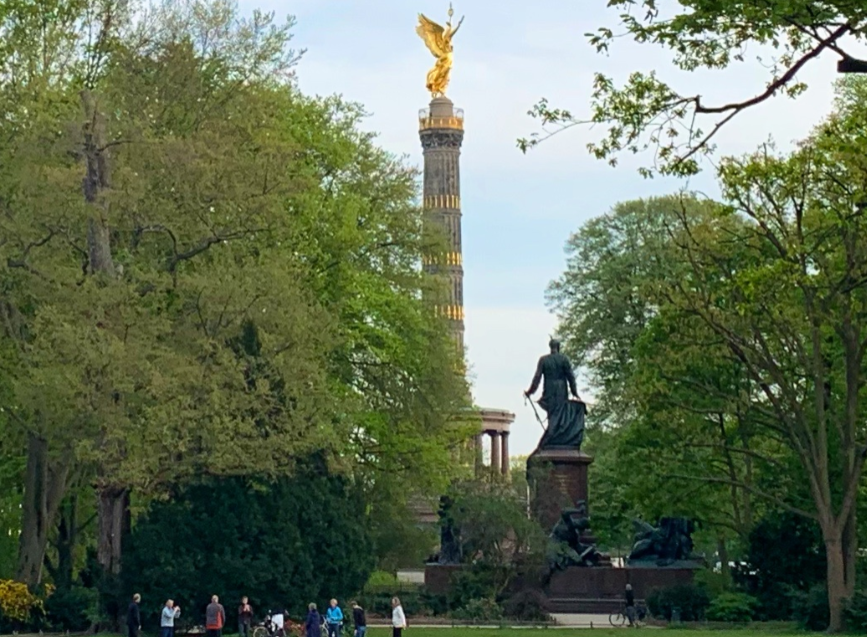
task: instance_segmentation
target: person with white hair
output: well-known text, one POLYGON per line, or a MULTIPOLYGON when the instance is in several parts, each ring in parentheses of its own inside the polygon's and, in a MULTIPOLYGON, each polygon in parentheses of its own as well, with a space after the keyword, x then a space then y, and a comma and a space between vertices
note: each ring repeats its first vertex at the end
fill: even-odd
POLYGON ((168 599, 165 604, 160 616, 160 637, 174 637, 174 622, 180 615, 181 610, 179 605, 177 607, 172 599, 168 599))

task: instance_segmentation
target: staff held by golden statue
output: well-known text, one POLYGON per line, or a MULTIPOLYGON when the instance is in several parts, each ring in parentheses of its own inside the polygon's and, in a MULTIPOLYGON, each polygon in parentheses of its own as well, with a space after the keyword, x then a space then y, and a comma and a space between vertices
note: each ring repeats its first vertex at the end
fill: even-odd
POLYGON ((454 14, 451 3, 448 12, 448 20, 445 27, 434 22, 422 14, 419 14, 419 22, 416 31, 436 59, 435 66, 427 73, 426 86, 434 98, 444 96, 448 82, 453 59, 453 52, 452 39, 460 27, 464 18, 462 17, 456 26, 452 27, 451 19, 454 14))

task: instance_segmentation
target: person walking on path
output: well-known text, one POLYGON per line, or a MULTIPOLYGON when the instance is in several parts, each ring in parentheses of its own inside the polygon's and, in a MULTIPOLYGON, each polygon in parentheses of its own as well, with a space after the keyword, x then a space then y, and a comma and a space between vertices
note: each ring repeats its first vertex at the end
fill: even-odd
POLYGON ((634 593, 631 584, 627 584, 625 591, 625 612, 628 622, 631 627, 635 625, 635 616, 636 618, 634 593))
POLYGON ((248 597, 243 596, 238 611, 239 637, 250 637, 252 628, 253 616, 253 610, 248 600, 248 597))
POLYGON ((160 624, 160 637, 174 637, 174 622, 180 615, 181 608, 175 605, 172 599, 168 599, 161 613, 160 624))
POLYGON ((336 599, 331 599, 330 602, 329 607, 326 612, 326 624, 328 633, 328 637, 340 637, 341 627, 344 617, 336 599))
POLYGON ((217 595, 212 595, 211 602, 206 609, 206 629, 208 637, 222 637, 222 630, 225 625, 226 619, 225 608, 219 603, 219 599, 217 595))
POLYGON ((315 603, 310 603, 308 607, 308 612, 305 625, 306 633, 306 637, 321 637, 321 626, 322 620, 315 603))
POLYGON ((366 617, 365 610, 361 607, 360 607, 356 601, 352 601, 351 604, 353 611, 353 619, 355 628, 354 637, 365 637, 366 629, 366 617))
POLYGON ((392 609, 393 607, 392 615, 393 637, 402 637, 402 632, 407 626, 406 617, 399 598, 393 596, 392 601, 392 609))
POLYGON ((128 637, 137 637, 141 629, 141 614, 139 605, 142 597, 138 594, 134 594, 128 609, 127 614, 127 619, 128 637))

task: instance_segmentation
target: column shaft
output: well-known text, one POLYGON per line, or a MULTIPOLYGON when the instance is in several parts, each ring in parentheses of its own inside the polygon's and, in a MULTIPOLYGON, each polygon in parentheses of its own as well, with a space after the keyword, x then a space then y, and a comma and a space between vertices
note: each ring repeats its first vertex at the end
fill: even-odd
POLYGON ((500 444, 501 437, 500 432, 494 431, 490 431, 489 434, 491 438, 491 470, 494 475, 501 473, 501 464, 502 454, 500 444))

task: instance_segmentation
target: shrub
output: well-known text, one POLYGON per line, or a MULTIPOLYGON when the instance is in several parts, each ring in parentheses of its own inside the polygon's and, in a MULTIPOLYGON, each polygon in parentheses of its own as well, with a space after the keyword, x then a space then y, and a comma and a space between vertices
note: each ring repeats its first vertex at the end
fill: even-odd
POLYGON ((647 597, 647 604, 652 616, 659 618, 663 618, 670 621, 672 617, 672 610, 676 608, 680 610, 680 618, 684 621, 697 621, 703 618, 704 614, 710 603, 709 597, 704 587, 689 584, 653 590, 647 597))
POLYGON ((390 617, 392 610, 391 601, 394 596, 399 596, 405 614, 415 616, 424 614, 426 607, 424 598, 419 591, 408 591, 404 590, 399 592, 393 591, 379 591, 371 593, 366 592, 357 597, 361 606, 365 608, 368 613, 379 616, 390 617))
POLYGON ((794 614, 795 619, 806 629, 817 631, 825 630, 829 624, 829 613, 827 590, 825 584, 817 584, 809 589, 806 593, 799 593, 795 595, 794 614))
POLYGON ((541 622, 550 620, 550 616, 548 612, 547 601, 546 597, 540 592, 536 590, 525 590, 514 595, 507 600, 503 605, 503 613, 505 617, 521 621, 532 622, 541 622))
POLYGON ((497 621, 503 618, 503 612, 500 606, 493 599, 487 598, 470 600, 464 607, 452 612, 451 616, 456 619, 475 621, 497 621))
MULTIPOLYGON (((5 631, 22 628, 28 629, 35 628, 44 616, 44 603, 42 599, 32 593, 25 584, 11 580, 0 580, 0 629, 5 631)), ((50 594, 50 590, 46 592, 50 594)))
POLYGON ((758 601, 755 597, 742 593, 734 593, 730 592, 721 594, 712 600, 707 610, 706 615, 707 619, 712 621, 729 622, 747 622, 753 619, 755 611, 758 606, 758 601))
POLYGON ((364 588, 373 588, 396 587, 400 585, 400 584, 397 578, 394 574, 384 571, 379 570, 372 572, 364 588))
POLYGON ((847 628, 852 631, 862 633, 867 631, 867 592, 861 590, 856 591, 852 599, 848 601, 844 613, 845 620, 847 628))
POLYGON ((93 621, 97 617, 98 591, 94 589, 74 585, 71 589, 58 590, 45 601, 45 608, 48 622, 52 629, 63 631, 83 631, 89 628, 93 621))
MULTIPOLYGON (((175 599, 184 609, 184 622, 201 623, 204 607, 202 596, 220 581, 222 598, 235 601, 246 595, 255 609, 284 608, 296 616, 303 616, 308 602, 326 603, 332 597, 344 600, 356 594, 368 579, 374 562, 363 499, 359 494, 359 487, 344 476, 330 472, 325 454, 312 454, 297 462, 295 474, 264 484, 246 477, 209 478, 178 488, 170 501, 154 501, 144 515, 137 519, 124 552, 122 582, 111 587, 122 593, 119 612, 127 607, 122 602, 137 593, 150 600, 175 599)), ((159 627, 159 603, 145 611, 144 625, 150 629, 159 627)), ((228 622, 236 622, 236 606, 227 604, 228 622)), ((103 593, 111 593, 110 581, 100 585, 103 593)))
POLYGON ((432 615, 445 615, 449 612, 448 596, 444 594, 432 593, 422 589, 420 596, 421 604, 426 610, 430 611, 432 615))
POLYGON ((496 580, 493 570, 483 565, 475 564, 468 568, 465 568, 453 575, 448 596, 448 604, 450 609, 459 609, 467 607, 473 601, 483 599, 495 599, 497 591, 496 580))

